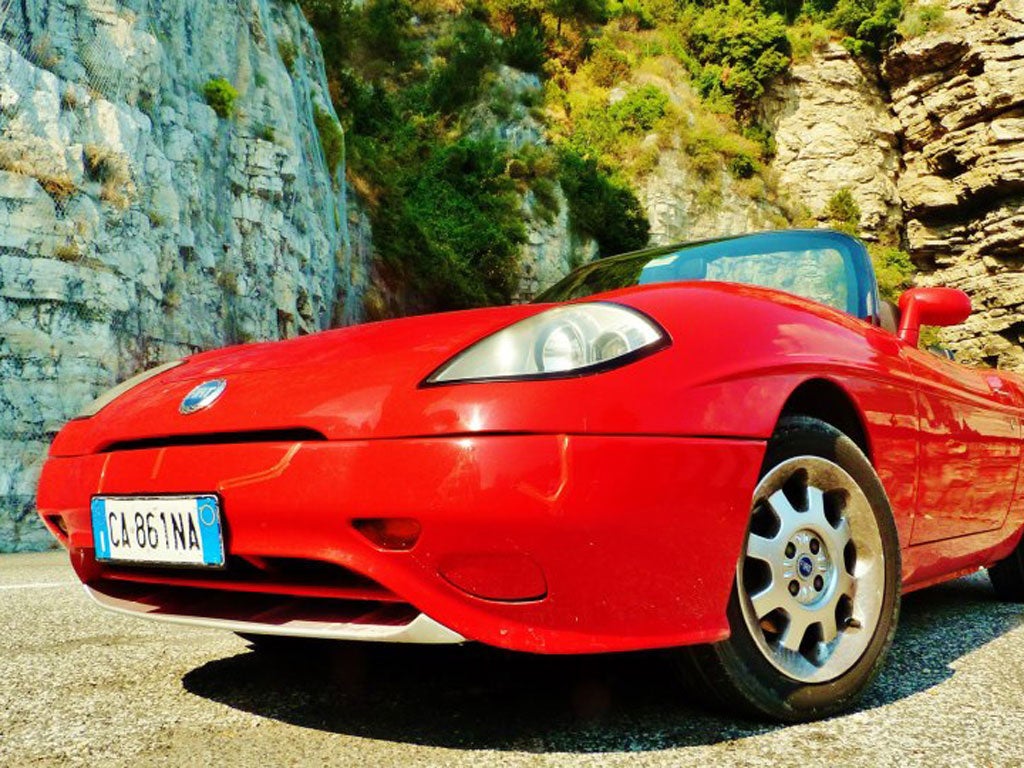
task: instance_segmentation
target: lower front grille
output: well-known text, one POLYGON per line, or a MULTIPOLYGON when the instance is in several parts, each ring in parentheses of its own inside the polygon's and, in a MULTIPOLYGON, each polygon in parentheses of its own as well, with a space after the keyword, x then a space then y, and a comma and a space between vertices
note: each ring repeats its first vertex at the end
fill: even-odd
POLYGON ((193 616, 208 619, 276 626, 297 622, 385 626, 403 626, 410 623, 420 613, 407 603, 309 597, 279 594, 241 593, 208 588, 175 586, 163 584, 135 583, 110 579, 99 579, 87 585, 93 590, 109 598, 134 604, 134 612, 156 615, 193 616))
POLYGON ((170 622, 217 628, 241 633, 266 634, 348 640, 438 644, 466 642, 464 637, 424 614, 379 583, 335 563, 309 559, 231 555, 222 570, 101 564, 86 584, 86 590, 101 606, 121 613, 170 622))
POLYGON ((230 555, 223 569, 218 570, 174 567, 103 565, 100 577, 106 581, 213 590, 232 593, 254 593, 303 597, 394 603, 402 601, 397 595, 378 583, 335 563, 311 559, 230 555))

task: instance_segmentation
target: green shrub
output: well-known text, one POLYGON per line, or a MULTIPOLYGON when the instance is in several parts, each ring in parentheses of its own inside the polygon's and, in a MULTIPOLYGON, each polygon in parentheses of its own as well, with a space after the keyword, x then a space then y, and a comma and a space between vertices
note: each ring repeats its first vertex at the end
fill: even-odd
POLYGON ((464 138, 451 145, 422 146, 430 154, 419 167, 408 167, 397 181, 395 192, 376 209, 374 239, 386 259, 405 268, 423 296, 434 309, 449 309, 508 302, 518 284, 518 251, 525 238, 519 197, 511 179, 503 173, 509 158, 492 142, 464 138))
MULTIPOLYGON (((305 15, 315 30, 321 47, 328 72, 347 63, 351 54, 351 41, 361 35, 358 26, 359 16, 351 0, 298 0, 305 15)), ((288 67, 288 60, 281 51, 282 58, 288 67)), ((294 55, 290 58, 294 64, 294 55)))
POLYGON ((728 166, 730 171, 736 178, 743 179, 748 179, 755 175, 758 169, 758 165, 756 161, 752 156, 741 152, 731 158, 728 166))
POLYGON ((620 26, 624 28, 641 29, 652 29, 656 26, 657 16, 657 11, 642 0, 608 0, 607 7, 607 13, 610 18, 619 20, 620 26))
POLYGON ((775 140, 771 130, 769 127, 761 123, 756 122, 743 126, 740 131, 742 136, 756 144, 760 151, 760 158, 767 160, 774 157, 777 149, 775 140))
POLYGON ((346 126, 356 135, 381 137, 388 133, 399 119, 397 112, 399 108, 394 97, 382 86, 364 81, 351 70, 343 69, 336 74, 340 99, 336 101, 340 117, 347 120, 346 126))
POLYGON ((831 40, 831 35, 827 27, 820 23, 805 18, 789 28, 787 32, 790 42, 792 55, 795 60, 804 59, 810 56, 814 53, 825 49, 831 40))
POLYGON ((547 48, 541 14, 537 8, 518 8, 512 12, 513 24, 512 34, 503 40, 501 47, 502 58, 508 65, 527 72, 541 73, 546 59, 547 48))
POLYGON ((876 58, 894 42, 897 36, 897 28, 903 12, 903 0, 838 0, 826 20, 826 24, 848 35, 842 43, 855 55, 876 58))
POLYGON ((344 134, 341 127, 332 115, 318 105, 314 105, 313 111, 314 121, 326 163, 332 174, 336 174, 344 161, 345 151, 345 143, 344 134))
POLYGON ((646 85, 630 91, 621 99, 608 107, 608 118, 618 124, 621 130, 634 133, 643 133, 651 131, 656 123, 666 114, 669 102, 667 94, 654 85, 646 85))
POLYGON ((905 38, 914 38, 932 31, 940 31, 948 28, 948 21, 945 17, 943 5, 936 5, 912 3, 905 8, 903 17, 898 27, 898 32, 905 38))
POLYGON ((366 49, 376 57, 394 66, 403 67, 414 57, 416 49, 412 26, 415 13, 409 0, 370 0, 362 10, 363 15, 361 33, 365 37, 366 49))
POLYGON ((428 83, 428 101, 434 109, 445 112, 451 112, 473 100, 479 94, 482 75, 498 60, 498 44, 487 26, 470 16, 464 15, 457 20, 452 38, 440 43, 437 50, 446 60, 443 66, 434 71, 428 83))
POLYGON ((917 271, 908 253, 896 247, 871 244, 868 249, 873 262, 880 295, 882 299, 897 302, 900 294, 912 285, 917 271))
POLYGON ((223 77, 219 77, 207 81, 203 87, 203 94, 207 104, 213 109, 220 118, 226 119, 234 116, 236 104, 239 94, 233 85, 223 77))
POLYGON ((837 4, 838 0, 804 0, 803 5, 803 12, 810 18, 816 20, 823 20, 833 11, 837 4))
POLYGON ((595 84, 604 87, 612 87, 626 80, 630 75, 633 65, 628 56, 611 42, 603 38, 595 44, 594 49, 586 68, 589 75, 595 84))
POLYGON ((620 146, 623 138, 621 126, 609 118, 606 94, 600 91, 583 91, 569 94, 569 114, 571 118, 571 127, 566 140, 566 145, 579 155, 599 158, 612 153, 620 146))
POLYGON ((758 3, 765 14, 775 14, 784 18, 787 23, 792 24, 797 18, 802 10, 803 4, 802 0, 758 0, 758 3))
POLYGON ((831 196, 826 205, 824 215, 836 229, 852 234, 856 234, 858 230, 861 216, 861 211, 849 188, 843 187, 831 196))
POLYGON ((567 152, 562 156, 560 181, 568 201, 571 226, 577 233, 594 238, 597 242, 601 256, 639 249, 648 243, 650 224, 637 198, 624 181, 599 168, 595 160, 582 157, 572 152, 567 152))
POLYGON ((706 99, 714 100, 729 97, 740 107, 748 106, 763 94, 765 84, 788 67, 790 47, 783 18, 777 14, 766 15, 759 5, 746 3, 741 0, 731 0, 707 6, 691 6, 692 24, 687 35, 687 48, 691 55, 697 89, 706 99))
POLYGON ((628 90, 616 103, 608 104, 607 93, 600 89, 585 89, 568 96, 572 123, 564 145, 580 157, 590 157, 605 163, 613 162, 622 169, 636 158, 636 149, 643 136, 656 128, 669 111, 669 98, 661 89, 651 84, 628 90))
POLYGON ((763 169, 759 159, 764 156, 762 145, 756 138, 767 141, 771 134, 765 129, 753 126, 748 130, 755 138, 749 138, 727 130, 720 119, 700 121, 683 134, 683 149, 689 157, 691 168, 708 183, 726 167, 737 179, 750 179, 763 169))
POLYGON ((716 141, 705 136, 689 137, 684 145, 684 150, 690 158, 691 167, 702 177, 706 179, 719 172, 722 166, 722 154, 719 149, 716 141))
POLYGON ((557 25, 557 32, 561 35, 561 26, 564 21, 571 21, 583 25, 602 23, 607 19, 607 10, 605 0, 548 0, 542 4, 550 14, 555 17, 557 25))
POLYGON ((286 68, 289 73, 294 74, 295 64, 298 54, 298 49, 296 45, 289 40, 282 39, 277 41, 277 49, 280 57, 286 68))

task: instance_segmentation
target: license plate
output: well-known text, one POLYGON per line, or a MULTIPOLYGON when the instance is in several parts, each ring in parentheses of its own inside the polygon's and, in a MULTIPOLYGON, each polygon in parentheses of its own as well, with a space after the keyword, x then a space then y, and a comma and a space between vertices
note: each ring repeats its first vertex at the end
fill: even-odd
POLYGON ((94 497, 90 503, 96 559, 100 561, 219 567, 224 565, 224 552, 218 500, 214 495, 194 496, 130 497, 94 497))

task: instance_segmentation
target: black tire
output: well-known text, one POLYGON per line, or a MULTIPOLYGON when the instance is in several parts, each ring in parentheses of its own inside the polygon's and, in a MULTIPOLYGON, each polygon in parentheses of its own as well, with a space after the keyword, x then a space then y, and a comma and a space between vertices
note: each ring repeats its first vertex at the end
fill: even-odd
POLYGON ((701 701, 756 717, 786 722, 810 721, 850 709, 877 675, 894 637, 900 605, 901 561, 897 534, 887 497, 868 459, 848 436, 819 420, 802 416, 783 419, 767 447, 757 494, 765 493, 788 476, 783 485, 764 498, 753 498, 750 524, 728 607, 731 638, 713 645, 679 649, 677 658, 693 692, 701 694, 701 701), (817 488, 831 478, 842 484, 819 497, 817 488), (829 549, 829 541, 842 551, 842 562, 829 549), (759 617, 758 611, 777 602, 779 606, 759 617), (804 509, 800 509, 800 481, 804 483, 804 509), (812 506, 808 500, 812 493, 823 501, 812 506), (796 652, 782 647, 799 641, 796 652), (777 552, 780 563, 764 555, 777 552), (820 532, 826 521, 834 530, 820 532), (758 609, 749 594, 761 600, 758 609), (784 515, 775 510, 776 505, 788 511, 784 515), (810 549, 819 534, 818 548, 810 549))
POLYGON ((1024 540, 1023 538, 1010 555, 987 569, 997 596, 1001 601, 1019 603, 1024 601, 1024 540))

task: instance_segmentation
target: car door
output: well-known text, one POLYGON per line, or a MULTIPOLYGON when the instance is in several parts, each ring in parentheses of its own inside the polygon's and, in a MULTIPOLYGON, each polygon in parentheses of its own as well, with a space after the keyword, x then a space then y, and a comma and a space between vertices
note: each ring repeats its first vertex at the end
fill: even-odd
POLYGON ((916 348, 904 347, 917 389, 919 433, 918 499, 911 543, 917 544, 997 529, 1002 525, 1013 497, 1020 462, 1021 406, 1019 391, 994 370, 970 369, 916 348))

